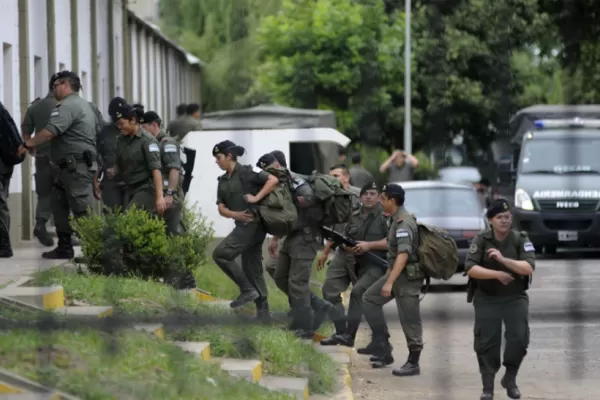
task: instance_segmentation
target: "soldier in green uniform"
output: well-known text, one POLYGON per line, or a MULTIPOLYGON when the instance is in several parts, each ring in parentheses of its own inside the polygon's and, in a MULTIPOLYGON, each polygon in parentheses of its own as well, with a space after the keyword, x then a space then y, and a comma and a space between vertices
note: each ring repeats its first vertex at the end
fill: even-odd
POLYGON ((52 197, 53 213, 58 239, 58 246, 54 250, 42 254, 42 257, 50 259, 72 259, 74 254, 71 236, 73 232, 69 221, 70 211, 77 218, 87 215, 93 206, 93 177, 97 170, 95 141, 99 122, 97 115, 88 102, 80 96, 81 82, 76 73, 69 71, 58 72, 54 86, 55 94, 58 101, 56 107, 51 113, 47 126, 26 142, 18 152, 22 154, 50 140, 50 160, 56 168, 56 178, 52 197))
POLYGON ((182 118, 178 124, 171 128, 170 135, 175 138, 178 142, 182 142, 185 137, 189 132, 202 130, 202 125, 200 117, 200 105, 193 103, 186 106, 186 115, 182 118))
POLYGON ((224 217, 235 220, 235 228, 215 249, 213 253, 213 260, 229 278, 237 284, 240 290, 240 295, 229 305, 233 308, 238 308, 248 303, 260 299, 265 303, 268 296, 262 263, 262 244, 266 235, 263 225, 256 219, 252 209, 253 205, 259 202, 272 192, 279 182, 276 177, 258 168, 237 163, 238 157, 245 153, 245 149, 228 140, 216 144, 212 152, 217 164, 226 173, 219 177, 217 192, 217 203, 219 214, 224 217), (234 259, 241 255, 242 265, 238 265, 234 259))
MULTIPOLYGON (((38 146, 33 154, 35 158, 35 167, 36 171, 34 175, 37 198, 36 215, 36 222, 33 233, 36 238, 45 246, 50 247, 54 245, 54 241, 47 229, 47 224, 52 216, 52 194, 54 177, 53 168, 50 163, 50 143, 46 142, 38 146)), ((43 99, 36 99, 27 110, 21 126, 23 137, 25 141, 29 140, 36 131, 45 128, 50 118, 50 115, 56 106, 57 101, 54 92, 54 85, 57 74, 51 77, 49 84, 49 91, 43 99)))
POLYGON ((122 104, 126 104, 126 100, 117 96, 109 104, 108 111, 112 121, 111 123, 104 126, 97 138, 96 144, 98 156, 99 167, 99 172, 94 179, 94 192, 97 199, 102 201, 106 211, 111 210, 124 209, 125 183, 116 174, 116 163, 117 143, 121 135, 120 131, 116 125, 117 119, 116 114, 122 104))
POLYGON ((116 167, 116 174, 122 179, 126 186, 124 200, 126 210, 134 206, 162 216, 166 209, 166 202, 163 192, 162 168, 159 145, 155 138, 141 127, 140 121, 139 110, 127 104, 122 104, 116 113, 117 125, 122 135, 117 142, 116 167))
MULTIPOLYGON (((167 235, 177 235, 181 234, 181 216, 183 205, 183 192, 180 179, 182 166, 180 156, 180 149, 175 139, 167 135, 162 129, 160 116, 155 111, 148 111, 142 117, 142 125, 145 130, 155 137, 159 144, 161 160, 164 196, 166 209, 162 217, 165 222, 167 235)), ((179 289, 190 289, 196 287, 195 278, 191 272, 178 279, 174 278, 168 278, 179 289)))
POLYGON ((385 270, 380 266, 370 264, 370 262, 360 255, 370 251, 385 258, 385 251, 387 247, 386 239, 388 231, 387 221, 379 200, 379 191, 376 182, 369 182, 362 187, 360 194, 361 205, 358 210, 354 211, 350 220, 346 226, 343 234, 357 241, 357 246, 353 248, 338 249, 328 269, 323 289, 324 298, 334 304, 334 311, 330 314, 337 331, 330 337, 321 341, 321 345, 341 345, 353 347, 357 331, 362 318, 362 298, 367 289, 384 275, 385 270), (348 289, 351 283, 352 288, 347 316, 345 315, 340 294, 348 289), (351 254, 352 258, 350 264, 344 254, 351 254))
POLYGON ((176 137, 178 131, 179 133, 181 123, 186 114, 187 104, 181 103, 176 108, 176 118, 169 123, 167 129, 167 133, 172 137, 176 137))
POLYGON ((493 400, 495 375, 501 367, 502 322, 504 322, 506 343, 504 352, 503 363, 506 369, 501 385, 505 388, 509 399, 520 399, 521 395, 516 382, 517 373, 526 354, 530 337, 529 322, 529 299, 526 291, 535 267, 535 250, 526 233, 512 230, 512 216, 508 202, 503 199, 492 201, 486 215, 492 227, 474 237, 465 262, 465 269, 470 279, 469 290, 473 297, 473 303, 475 312, 474 347, 477 357, 483 385, 481 400, 493 400))
POLYGON ((14 167, 5 165, 0 158, 0 258, 11 258, 13 254, 10 238, 10 212, 8 206, 9 187, 14 167))
POLYGON ((373 368, 382 368, 393 363, 392 347, 389 341, 389 335, 383 311, 383 305, 395 298, 401 325, 407 342, 409 353, 407 362, 401 368, 393 370, 393 375, 398 376, 420 375, 419 358, 423 347, 422 326, 419 297, 421 288, 425 277, 420 269, 417 251, 419 242, 418 228, 415 218, 408 213, 404 207, 405 193, 401 186, 396 184, 387 184, 382 187, 381 203, 385 212, 390 214, 390 227, 387 238, 388 260, 390 267, 386 273, 366 291, 363 297, 364 307, 364 314, 373 332, 373 355, 371 359, 373 368))

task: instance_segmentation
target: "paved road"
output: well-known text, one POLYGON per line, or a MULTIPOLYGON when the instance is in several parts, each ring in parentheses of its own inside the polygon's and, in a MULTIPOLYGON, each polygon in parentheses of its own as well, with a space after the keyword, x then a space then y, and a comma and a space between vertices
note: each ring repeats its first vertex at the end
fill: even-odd
MULTIPOLYGON (((531 343, 518 380, 524 399, 600 399, 600 278, 600 253, 560 253, 555 257, 538 260, 530 295, 531 309, 531 343)), ((428 294, 422 302, 425 347, 421 361, 421 376, 405 378, 392 377, 390 368, 383 370, 371 370, 367 357, 358 355, 352 369, 355 399, 387 400, 420 399, 459 400, 478 399, 481 392, 481 385, 475 356, 472 348, 473 311, 463 290, 437 286, 434 293, 428 294)), ((406 345, 393 301, 385 308, 394 347, 395 367, 404 364, 407 354, 406 345)), ((508 399, 499 382, 503 368, 496 380, 495 399, 508 399)), ((363 323, 357 347, 368 342, 370 332, 363 323)), ((466 278, 458 276, 449 282, 457 285, 466 283, 466 278)))

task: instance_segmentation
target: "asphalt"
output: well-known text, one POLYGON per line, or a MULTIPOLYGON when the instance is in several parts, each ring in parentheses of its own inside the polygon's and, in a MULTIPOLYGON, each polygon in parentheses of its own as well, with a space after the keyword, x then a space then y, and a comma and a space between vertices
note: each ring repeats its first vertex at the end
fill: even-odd
MULTIPOLYGON (((600 252, 565 252, 553 257, 545 257, 538 260, 530 292, 530 316, 531 344, 517 379, 524 399, 600 399, 600 285, 600 252)), ((424 350, 421 356, 421 376, 399 378, 391 375, 392 368, 404 364, 407 356, 406 343, 399 323, 394 301, 387 304, 385 310, 394 348, 395 365, 383 370, 372 370, 367 356, 356 355, 352 369, 353 387, 356 399, 390 400, 417 399, 462 400, 479 399, 481 386, 477 363, 473 349, 473 306, 467 303, 464 288, 467 279, 458 275, 445 285, 436 284, 421 302, 424 325, 424 350)), ((368 327, 364 323, 360 330, 357 347, 366 344, 371 336, 368 327)), ((495 399, 509 399, 500 385, 503 368, 496 378, 495 399)))

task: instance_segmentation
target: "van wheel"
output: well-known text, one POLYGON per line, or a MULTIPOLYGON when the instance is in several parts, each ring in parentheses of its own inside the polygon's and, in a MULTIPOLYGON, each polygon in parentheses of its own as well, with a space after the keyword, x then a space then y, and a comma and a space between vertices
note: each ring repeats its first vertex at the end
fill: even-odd
POLYGON ((545 246, 544 250, 546 254, 551 255, 555 255, 557 251, 557 246, 545 246))

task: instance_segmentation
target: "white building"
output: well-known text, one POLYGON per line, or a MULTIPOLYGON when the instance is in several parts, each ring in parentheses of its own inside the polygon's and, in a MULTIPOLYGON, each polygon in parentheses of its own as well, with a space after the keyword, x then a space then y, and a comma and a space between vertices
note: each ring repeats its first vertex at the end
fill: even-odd
MULTIPOLYGON (((2 0, 2 11, 0 15, 0 41, 2 45, 2 56, 0 60, 0 98, 19 126, 28 105, 36 98, 44 96, 48 89, 48 77, 59 70, 74 70, 80 75, 83 87, 82 96, 96 103, 105 116, 109 100, 115 96, 121 96, 132 102, 144 104, 147 110, 155 110, 167 121, 173 118, 176 104, 195 102, 201 104, 202 63, 166 38, 155 28, 127 8, 127 0, 2 0)), ((35 196, 32 175, 35 171, 30 158, 15 168, 10 186, 11 238, 14 244, 32 237, 35 196)), ((135 0, 141 4, 144 0, 135 0)))

